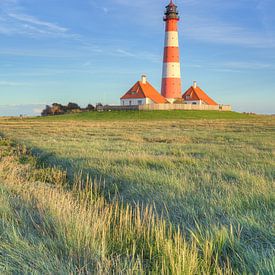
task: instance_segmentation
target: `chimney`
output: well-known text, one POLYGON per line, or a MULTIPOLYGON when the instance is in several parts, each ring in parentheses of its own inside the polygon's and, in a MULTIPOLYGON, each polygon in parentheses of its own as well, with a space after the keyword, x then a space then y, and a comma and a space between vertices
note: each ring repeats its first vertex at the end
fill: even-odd
POLYGON ((193 88, 197 88, 197 82, 195 81, 193 81, 193 88))
POLYGON ((141 78, 141 80, 142 84, 146 84, 147 82, 147 76, 146 75, 142 75, 141 78))

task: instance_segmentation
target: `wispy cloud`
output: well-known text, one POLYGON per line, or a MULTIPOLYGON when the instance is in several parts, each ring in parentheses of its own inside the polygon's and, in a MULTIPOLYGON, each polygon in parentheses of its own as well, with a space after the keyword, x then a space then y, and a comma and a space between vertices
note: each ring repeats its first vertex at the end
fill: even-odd
POLYGON ((92 6, 92 7, 104 12, 106 14, 108 14, 110 10, 110 8, 102 5, 97 3, 99 2, 98 1, 92 0, 90 2, 90 3, 92 6))
POLYGON ((50 31, 65 33, 69 30, 68 29, 57 25, 57 24, 52 23, 40 20, 32 16, 24 14, 22 14, 8 13, 7 15, 11 18, 15 19, 24 23, 32 24, 32 25, 44 27, 50 31))
POLYGON ((0 105, 0 116, 18 116, 22 114, 23 115, 32 115, 32 116, 41 114, 41 112, 45 106, 44 104, 23 104, 19 105, 0 105))
POLYGON ((275 31, 274 27, 275 23, 275 19, 271 11, 274 9, 274 0, 249 0, 235 1, 213 0, 209 1, 195 0, 184 0, 183 2, 185 6, 184 15, 184 34, 190 39, 213 44, 220 44, 251 48, 271 49, 275 48, 275 31), (247 18, 247 14, 251 14, 253 18, 254 24, 252 24, 247 20, 242 20, 242 18, 247 18))
POLYGON ((244 72, 259 71, 264 70, 275 71, 275 65, 271 63, 255 61, 225 61, 223 62, 206 62, 208 63, 201 62, 200 65, 194 64, 195 63, 190 64, 186 64, 186 67, 191 68, 197 69, 199 70, 206 69, 217 72, 241 73, 244 72))
POLYGON ((0 86, 8 87, 9 86, 19 87, 22 86, 30 86, 33 84, 25 82, 21 82, 5 81, 0 81, 0 86))
POLYGON ((69 31, 68 28, 61 26, 57 23, 50 22, 33 16, 26 13, 17 0, 2 0, 0 8, 0 34, 9 35, 20 35, 34 37, 39 37, 44 36, 51 37, 76 38, 79 36, 69 31))
POLYGON ((138 51, 131 51, 120 48, 117 49, 109 53, 112 55, 129 58, 133 58, 137 59, 150 61, 153 62, 161 62, 161 56, 154 54, 150 52, 138 51))
POLYGON ((227 62, 222 65, 225 67, 231 69, 248 70, 255 70, 270 69, 274 69, 274 65, 269 63, 257 62, 248 62, 234 61, 230 61, 232 62, 227 62))
POLYGON ((256 9, 258 10, 258 14, 261 20, 262 25, 267 33, 270 34, 274 35, 274 29, 275 19, 274 14, 270 11, 274 10, 274 1, 272 0, 256 0, 256 9))
POLYGON ((191 24, 186 26, 185 31, 185 35, 191 39, 210 43, 219 44, 233 45, 246 47, 263 48, 275 48, 275 38, 267 36, 265 33, 253 31, 237 25, 232 24, 219 21, 215 21, 212 19, 204 19, 193 16, 193 17, 188 18, 188 22, 194 22, 191 24))
MULTIPOLYGON (((275 18, 271 12, 274 1, 270 0, 231 1, 217 0, 206 1, 200 0, 185 0, 181 1, 175 1, 179 7, 182 20, 180 29, 182 34, 190 40, 200 41, 205 43, 229 45, 233 45, 238 47, 261 48, 275 48, 275 34, 274 32, 275 18), (242 20, 232 20, 232 16, 222 16, 225 14, 231 14, 238 13, 248 8, 257 12, 260 18, 255 18, 255 22, 262 21, 258 28, 254 28, 253 25, 242 24, 242 20), (261 29, 261 23, 265 29, 261 29)), ((164 5, 170 1, 164 1, 162 6, 159 0, 151 0, 148 5, 148 0, 131 1, 133 0, 111 0, 112 4, 125 7, 131 16, 128 20, 148 27, 155 26, 160 30, 161 15, 164 5)))
MULTIPOLYGON (((70 47, 63 48, 61 51, 48 45, 44 48, 42 44, 39 48, 32 49, 26 48, 4 48, 0 49, 0 55, 35 57, 70 58, 80 58, 84 56, 89 56, 101 55, 117 57, 127 57, 145 60, 154 62, 159 61, 159 57, 148 52, 138 51, 129 51, 126 49, 120 48, 116 48, 115 44, 119 45, 124 43, 124 41, 116 41, 116 38, 108 38, 108 41, 100 41, 104 38, 90 38, 75 34, 68 28, 60 25, 58 23, 40 19, 38 17, 28 14, 20 5, 18 1, 14 0, 5 0, 0 8, 0 34, 8 35, 25 36, 35 38, 55 37, 62 38, 72 38, 73 42, 71 42, 70 47)), ((109 13, 111 8, 107 5, 111 1, 107 1, 106 6, 98 4, 96 1, 90 1, 91 5, 105 13, 109 13)), ((127 4, 122 1, 120 4, 127 4)))

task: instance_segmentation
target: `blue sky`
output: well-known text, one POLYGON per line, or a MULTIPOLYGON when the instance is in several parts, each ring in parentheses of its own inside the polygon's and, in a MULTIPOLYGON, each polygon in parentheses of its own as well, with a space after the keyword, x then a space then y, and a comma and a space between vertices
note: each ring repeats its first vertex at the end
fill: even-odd
MULTIPOLYGON (((169 1, 144 0, 0 0, 0 115, 22 114, 38 113, 43 105, 55 102, 66 103, 70 101, 85 105, 98 102, 118 104, 120 96, 125 92, 145 73, 153 86, 160 90, 164 36, 164 23, 162 19, 164 8, 169 1)), ((191 85, 193 80, 219 103, 232 104, 237 111, 249 111, 261 113, 275 113, 275 0, 269 0, 184 0, 176 2, 180 11, 180 42, 183 92, 191 85)))

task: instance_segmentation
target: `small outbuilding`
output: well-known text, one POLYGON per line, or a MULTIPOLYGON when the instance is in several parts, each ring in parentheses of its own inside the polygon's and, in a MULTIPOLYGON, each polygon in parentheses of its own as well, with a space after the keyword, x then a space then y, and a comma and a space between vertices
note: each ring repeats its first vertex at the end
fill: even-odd
POLYGON ((195 80, 192 86, 183 94, 182 98, 184 99, 184 103, 186 104, 203 105, 211 105, 215 106, 220 105, 217 103, 204 92, 201 88, 197 86, 197 82, 195 80))
POLYGON ((125 95, 120 98, 121 104, 123 106, 134 106, 139 105, 152 104, 169 103, 166 99, 165 97, 164 97, 147 81, 147 77, 144 75, 142 75, 141 80, 136 83, 135 84, 129 91, 127 91, 125 95))

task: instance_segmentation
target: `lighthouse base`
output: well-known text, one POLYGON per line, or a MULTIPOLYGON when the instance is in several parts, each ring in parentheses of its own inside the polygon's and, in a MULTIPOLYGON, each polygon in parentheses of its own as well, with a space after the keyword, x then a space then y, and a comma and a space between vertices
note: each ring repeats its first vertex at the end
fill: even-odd
POLYGON ((177 103, 181 103, 183 101, 182 98, 166 98, 167 101, 172 104, 177 103))

